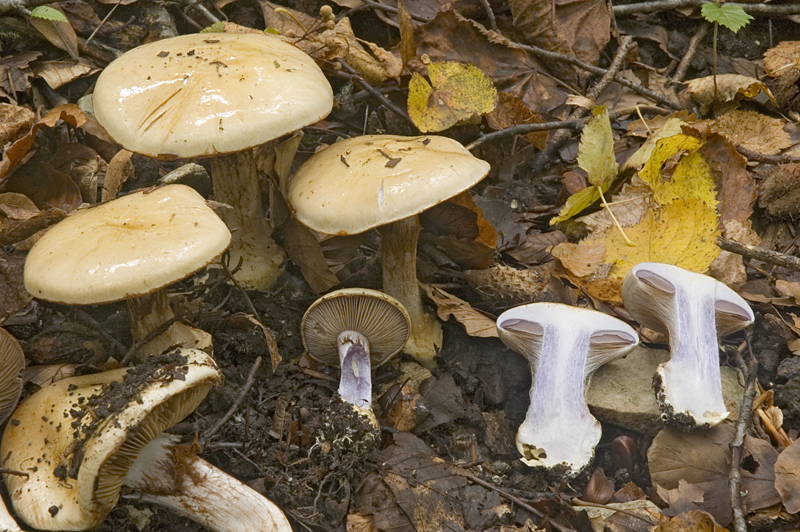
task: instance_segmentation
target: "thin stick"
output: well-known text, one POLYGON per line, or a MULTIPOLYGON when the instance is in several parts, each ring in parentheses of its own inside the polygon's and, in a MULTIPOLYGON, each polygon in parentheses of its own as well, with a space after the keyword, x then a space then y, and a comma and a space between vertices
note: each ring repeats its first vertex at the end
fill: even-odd
POLYGON ((208 430, 204 434, 200 443, 202 447, 212 436, 218 432, 221 428, 232 416, 240 407, 254 383, 256 373, 260 366, 263 358, 259 355, 254 362, 249 372, 245 382, 234 402, 225 414, 208 430))
POLYGON ((624 231, 607 203, 603 193, 601 187, 597 187, 600 197, 605 209, 606 209, 614 224, 621 233, 627 245, 631 246, 635 246, 634 242, 629 239, 624 231))
POLYGON ((704 22, 690 40, 686 51, 678 66, 672 79, 676 81, 682 81, 696 53, 699 44, 707 34, 710 27, 710 23, 704 22))
POLYGON ((142 346, 146 344, 167 331, 172 325, 181 319, 179 316, 173 316, 148 334, 143 338, 137 342, 134 343, 127 352, 121 361, 121 365, 126 365, 142 346))
POLYGON ((783 267, 791 270, 800 272, 800 258, 782 253, 754 246, 743 244, 733 240, 722 237, 716 237, 716 244, 722 249, 742 256, 748 258, 753 259, 783 267))
POLYGON ((744 511, 742 507, 741 484, 741 460, 745 434, 753 413, 753 402, 757 391, 756 378, 758 364, 753 354, 748 332, 746 330, 745 337, 749 353, 750 366, 747 376, 742 404, 736 424, 734 438, 730 445, 731 451, 731 468, 729 474, 729 493, 733 516, 734 531, 739 532, 748 532, 744 511))
MULTIPOLYGON (((618 5, 614 6, 614 13, 618 16, 623 15, 644 14, 687 7, 699 7, 708 0, 654 0, 654 1, 635 3, 624 5, 618 5)), ((800 13, 800 3, 775 5, 763 3, 728 3, 729 5, 739 6, 752 16, 776 16, 794 14, 800 13)))
POLYGON ((96 34, 112 15, 121 4, 122 0, 118 0, 118 1, 105 17, 102 20, 86 40, 84 45, 88 45, 92 40, 96 34))

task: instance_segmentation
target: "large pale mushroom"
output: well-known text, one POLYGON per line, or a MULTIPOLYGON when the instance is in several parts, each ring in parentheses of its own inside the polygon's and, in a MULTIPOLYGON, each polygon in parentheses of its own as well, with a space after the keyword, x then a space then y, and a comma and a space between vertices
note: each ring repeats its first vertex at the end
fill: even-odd
POLYGON ((722 395, 718 338, 740 330, 753 323, 754 315, 746 301, 724 284, 708 276, 668 264, 645 262, 636 265, 626 275, 623 285, 622 296, 625 307, 632 317, 644 326, 668 336, 670 348, 670 360, 658 367, 653 384, 663 419, 668 423, 683 429, 706 428, 720 424, 729 414, 722 395))
POLYGON ((97 526, 117 504, 123 484, 141 492, 145 500, 163 505, 198 522, 213 532, 290 532, 291 528, 283 513, 271 502, 243 484, 197 457, 191 446, 178 446, 162 432, 193 412, 211 388, 221 383, 222 375, 211 357, 199 350, 186 349, 163 355, 136 367, 65 379, 49 385, 27 398, 14 413, 5 430, 0 448, 4 467, 25 473, 21 475, 5 474, 5 482, 16 513, 28 524, 41 530, 86 530, 97 526))
POLYGON ((222 215, 234 235, 230 253, 232 266, 242 265, 235 277, 248 289, 266 289, 278 278, 285 255, 271 238, 272 229, 264 217, 254 148, 324 118, 332 110, 333 94, 329 83, 313 59, 294 46, 268 34, 237 34, 204 33, 180 36, 150 43, 131 50, 107 66, 98 78, 93 97, 94 112, 98 120, 113 138, 128 150, 155 158, 209 158, 215 200, 234 207, 222 215))
POLYGON ((425 365, 431 366, 442 343, 442 330, 439 321, 425 311, 416 275, 416 248, 420 230, 417 214, 470 188, 488 174, 490 167, 485 161, 476 158, 455 140, 433 135, 411 137, 373 135, 342 140, 315 154, 302 165, 289 182, 287 198, 298 220, 313 230, 326 234, 345 235, 357 234, 378 227, 381 234, 383 281, 384 291, 398 299, 407 310, 411 323, 411 331, 404 350, 425 365))
MULTIPOLYGON (((183 185, 169 185, 152 190, 140 191, 88 209, 76 212, 49 229, 30 251, 25 261, 24 280, 26 288, 34 297, 53 302, 76 305, 98 304, 126 300, 131 316, 134 341, 143 340, 174 316, 166 296, 165 287, 195 273, 219 257, 230 243, 231 236, 226 226, 195 190, 183 185)), ((176 346, 210 349, 211 343, 210 335, 176 321, 163 333, 139 349, 143 356, 159 353, 176 346)))
POLYGON ((591 464, 596 446, 602 434, 601 424, 589 413, 585 396, 593 372, 603 364, 624 356, 638 344, 638 336, 635 330, 620 320, 599 312, 556 303, 535 303, 509 309, 498 317, 497 330, 502 342, 528 359, 531 371, 532 385, 530 392, 530 404, 524 421, 517 431, 516 444, 524 463, 532 467, 541 467, 552 471, 554 475, 568 478, 577 476, 591 464))

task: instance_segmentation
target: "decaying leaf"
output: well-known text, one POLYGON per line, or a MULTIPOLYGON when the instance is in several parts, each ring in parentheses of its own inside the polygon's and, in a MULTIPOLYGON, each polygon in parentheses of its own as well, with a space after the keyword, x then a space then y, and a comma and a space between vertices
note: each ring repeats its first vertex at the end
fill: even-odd
POLYGON ((764 54, 764 67, 767 75, 773 78, 778 78, 787 77, 792 83, 800 77, 800 41, 790 41, 786 40, 779 43, 774 47, 767 50, 764 54))
POLYGON ((470 304, 438 288, 420 283, 421 287, 425 292, 437 305, 437 313, 440 319, 446 321, 452 316, 464 326, 468 335, 479 337, 497 337, 495 321, 474 309, 470 304))
MULTIPOLYGON (((539 114, 534 112, 517 96, 511 93, 505 92, 498 93, 498 104, 486 117, 487 123, 489 127, 495 130, 500 130, 522 124, 529 124, 542 123, 545 121, 539 114)), ((530 143, 539 149, 544 149, 546 145, 548 134, 547 131, 526 133, 523 137, 530 143)))
POLYGON ((414 24, 413 19, 405 4, 402 0, 397 0, 397 7, 398 11, 397 16, 401 40, 400 46, 402 65, 404 69, 416 55, 416 44, 414 40, 414 24))
POLYGON ((4 146, 11 142, 26 134, 35 121, 36 115, 28 108, 7 103, 0 103, 0 146, 4 146))
POLYGON ((2 323, 22 309, 34 298, 25 290, 23 279, 23 269, 25 258, 24 254, 17 252, 9 255, 0 250, 0 323, 2 323))
POLYGON ((754 99, 762 92, 768 97, 773 104, 778 105, 774 97, 767 86, 755 78, 737 74, 724 74, 716 76, 716 94, 714 76, 699 78, 687 82, 692 98, 703 105, 709 105, 715 102, 728 102, 738 98, 754 99))
POLYGON ((775 466, 775 487, 787 512, 794 514, 800 511, 800 439, 782 451, 778 457, 775 466))
POLYGON ((32 26, 37 30, 52 44, 58 48, 65 51, 74 59, 78 59, 79 55, 77 35, 61 10, 60 6, 56 6, 51 9, 60 11, 61 19, 53 16, 46 18, 42 18, 32 17, 29 21, 32 26))
POLYGON ((29 67, 30 63, 40 56, 42 52, 31 51, 0 59, 0 96, 6 97, 10 96, 16 100, 16 93, 29 91, 30 87, 30 78, 35 76, 29 67))
POLYGON ((638 169, 644 166, 650 159, 653 150, 656 146, 658 142, 665 138, 682 133, 682 126, 687 123, 680 117, 669 117, 663 124, 650 134, 642 145, 625 163, 625 167, 638 169))
POLYGON ((728 112, 712 120, 698 122, 692 125, 693 129, 707 128, 708 132, 714 132, 722 134, 734 144, 755 152, 772 155, 792 146, 793 144, 788 133, 783 129, 786 124, 786 119, 775 118, 756 112, 758 111, 737 109, 728 112))
POLYGON ((606 250, 604 244, 587 245, 583 245, 567 243, 561 243, 549 250, 551 254, 558 259, 564 267, 577 277, 585 277, 596 272, 599 267, 605 262, 606 250))
MULTIPOLYGON (((711 429, 695 433, 683 433, 667 429, 662 430, 656 437, 647 454, 652 481, 669 490, 677 488, 681 480, 690 483, 703 490, 703 502, 697 504, 712 515, 718 523, 726 527, 731 521, 731 507, 727 488, 729 472, 730 446, 734 433, 733 424, 724 423, 711 429)), ((743 503, 747 512, 777 504, 781 500, 774 486, 775 478, 774 466, 778 453, 768 442, 745 435, 743 458, 750 464, 741 470, 742 480, 743 503)))
POLYGON ((682 513, 668 520, 663 521, 651 531, 653 532, 726 532, 728 530, 718 525, 712 515, 702 511, 695 510, 682 513))
POLYGON ((422 132, 439 132, 468 119, 485 114, 493 110, 497 101, 497 91, 488 77, 477 67, 450 61, 432 62, 427 65, 430 83, 418 73, 413 73, 409 83, 408 114, 422 132))
POLYGON ((339 284, 339 280, 329 268, 319 243, 311 231, 292 217, 285 225, 285 249, 290 259, 300 267, 304 277, 312 289, 317 293, 322 293, 339 284))
POLYGON ((708 207, 703 201, 695 199, 690 201, 677 200, 670 204, 656 209, 650 208, 639 223, 624 229, 634 246, 628 245, 619 231, 612 227, 591 235, 582 241, 583 244, 605 244, 607 252, 606 261, 613 265, 609 275, 618 278, 623 278, 632 267, 640 262, 649 261, 677 265, 692 271, 705 272, 720 251, 715 242, 717 233, 718 217, 716 212, 708 207))
POLYGON ((669 505, 669 509, 664 510, 664 515, 672 517, 684 512, 701 509, 704 498, 704 489, 680 479, 676 488, 667 490, 661 485, 656 484, 658 496, 669 505))
POLYGON ((79 78, 93 74, 101 70, 84 58, 68 60, 40 62, 36 63, 33 70, 37 77, 42 78, 52 89, 56 89, 79 78))

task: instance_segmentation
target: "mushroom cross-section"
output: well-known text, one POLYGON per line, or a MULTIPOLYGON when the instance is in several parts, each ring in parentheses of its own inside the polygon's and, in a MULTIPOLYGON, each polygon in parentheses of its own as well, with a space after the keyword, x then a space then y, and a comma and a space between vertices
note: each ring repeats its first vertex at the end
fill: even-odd
POLYGON ((199 350, 185 349, 155 357, 152 361, 135 367, 64 379, 43 388, 26 399, 12 415, 0 444, 4 467, 25 473, 21 475, 5 474, 5 482, 16 513, 28 524, 41 530, 85 530, 97 526, 116 505, 123 485, 141 491, 145 500, 158 503, 197 521, 214 532, 290 532, 291 528, 281 511, 261 495, 197 457, 190 446, 177 446, 162 431, 174 425, 195 410, 211 388, 221 383, 222 375, 211 357, 199 350))
POLYGON ((98 78, 93 95, 93 106, 96 118, 114 139, 128 150, 154 158, 192 158, 209 157, 215 200, 233 206, 222 215, 234 235, 230 252, 232 266, 242 262, 236 278, 247 288, 264 289, 270 286, 280 273, 284 254, 271 238, 271 229, 264 218, 254 148, 324 118, 332 110, 333 96, 331 86, 312 58, 294 46, 267 34, 243 34, 204 33, 179 36, 150 43, 127 52, 107 66, 98 78))
MULTIPOLYGON (((66 304, 85 305, 126 300, 131 314, 134 339, 138 342, 173 317, 163 288, 200 270, 221 255, 230 243, 231 235, 226 226, 196 191, 184 185, 170 185, 147 191, 140 191, 86 210, 77 211, 51 228, 30 250, 24 266, 24 280, 26 288, 33 296, 48 301, 66 304)), ((166 332, 141 348, 140 353, 158 353, 177 345, 204 348, 210 347, 210 336, 176 321, 166 332)))
POLYGON ((381 233, 383 288, 385 292, 395 297, 405 306, 411 321, 411 331, 404 351, 429 367, 442 343, 442 332, 440 323, 424 310, 416 273, 416 247, 420 229, 417 214, 470 188, 488 174, 490 167, 488 163, 473 156, 458 142, 448 138, 430 135, 415 137, 373 135, 342 140, 315 154, 302 165, 289 182, 287 199, 298 220, 315 231, 335 235, 356 234, 378 227, 381 233))
POLYGON ((729 414, 722 395, 718 338, 740 330, 753 323, 754 314, 745 300, 724 284, 708 276, 668 264, 646 262, 638 264, 628 272, 623 283, 622 296, 625 307, 631 316, 644 326, 668 336, 670 348, 670 360, 658 367, 653 384, 663 418, 667 423, 685 429, 713 427, 726 419, 729 414))
POLYGON ((394 298, 378 291, 358 288, 351 288, 334 291, 322 297, 309 307, 302 320, 301 327, 304 345, 311 357, 326 364, 338 364, 341 368, 339 395, 345 400, 362 409, 371 410, 372 394, 371 367, 381 365, 400 351, 408 338, 409 328, 409 318, 401 303, 394 298))
POLYGON ((517 447, 525 464, 534 467, 542 467, 566 478, 577 476, 590 465, 602 432, 600 424, 590 413, 586 404, 585 394, 594 371, 603 364, 624 356, 639 343, 635 330, 620 320, 599 312, 556 303, 534 303, 509 309, 498 317, 497 330, 500 338, 510 348, 528 359, 531 371, 532 385, 530 392, 530 404, 524 421, 519 428, 516 439, 517 447))

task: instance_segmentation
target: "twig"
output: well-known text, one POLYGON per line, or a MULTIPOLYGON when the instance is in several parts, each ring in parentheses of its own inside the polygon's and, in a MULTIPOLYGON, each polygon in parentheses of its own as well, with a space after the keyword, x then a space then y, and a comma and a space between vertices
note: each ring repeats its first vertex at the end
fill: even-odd
POLYGON ((716 244, 724 250, 741 255, 744 257, 757 260, 789 269, 800 272, 800 258, 782 253, 754 246, 748 245, 729 239, 722 237, 716 237, 716 244))
POLYGON ((120 362, 124 367, 135 355, 140 348, 165 332, 175 323, 181 319, 179 316, 173 316, 148 334, 143 338, 132 345, 120 362))
MULTIPOLYGON (((729 475, 729 493, 733 516, 734 531, 739 532, 747 532, 747 525, 741 499, 741 458, 745 434, 753 414, 753 401, 757 390, 756 379, 758 364, 753 354, 748 332, 746 330, 745 337, 749 353, 750 367, 747 376, 744 395, 737 422, 736 422, 734 439, 731 443, 731 467, 729 475)), ((747 369, 742 366, 742 370, 747 369)))
POLYGON ((345 61, 340 58, 337 60, 341 66, 351 78, 357 81, 368 92, 382 103, 386 107, 399 116, 407 121, 417 131, 419 130, 406 112, 398 107, 390 101, 378 90, 365 81, 361 75, 345 61))
POLYGON ((736 145, 735 148, 738 152, 749 160, 769 164, 785 164, 800 161, 800 157, 792 156, 787 154, 777 155, 771 155, 765 154, 748 149, 740 145, 736 145))
POLYGON ((104 327, 87 313, 83 310, 79 309, 75 309, 76 317, 81 320, 89 324, 100 334, 116 348, 118 354, 126 353, 126 347, 120 342, 106 331, 104 327))
MULTIPOLYGON (((615 15, 622 15, 643 14, 669 10, 678 8, 693 7, 700 7, 706 0, 654 0, 654 1, 614 6, 614 11, 615 15)), ((785 4, 777 5, 762 3, 730 3, 730 5, 740 6, 749 14, 755 16, 776 16, 800 13, 800 4, 785 4)))
MULTIPOLYGON (((398 13, 398 9, 396 7, 388 6, 379 3, 372 0, 362 0, 365 4, 374 9, 377 9, 391 13, 396 15, 398 13)), ((417 22, 424 23, 430 22, 429 20, 419 16, 411 14, 412 19, 417 22)))
POLYGON ((225 414, 208 430, 204 434, 200 442, 201 447, 214 435, 215 435, 240 407, 252 387, 254 383, 256 373, 260 366, 263 358, 259 355, 254 362, 249 372, 245 382, 234 402, 225 414))
POLYGON ((497 25, 496 19, 490 4, 488 0, 480 0, 481 4, 483 7, 489 19, 490 25, 493 31, 497 33, 502 35, 497 25))
POLYGON ((682 81, 691 64, 697 50, 699 44, 706 35, 712 24, 704 22, 690 40, 686 51, 677 68, 672 79, 678 82, 682 81))
POLYGON ((100 30, 121 4, 122 0, 118 0, 114 6, 109 12, 102 20, 86 40, 85 43, 86 47, 90 43, 95 36, 98 31, 100 30))
POLYGON ((260 316, 252 301, 245 290, 234 276, 234 274, 241 266, 242 260, 240 257, 239 263, 233 273, 229 268, 227 261, 227 253, 220 262, 228 278, 242 295, 249 309, 258 322, 263 326, 263 321, 260 316))
POLYGON ((658 523, 646 517, 625 509, 613 507, 606 504, 601 504, 582 500, 578 498, 572 498, 572 504, 576 506, 585 506, 611 510, 630 516, 645 522, 651 525, 658 525, 658 523))
MULTIPOLYGON (((630 48, 635 44, 631 36, 624 36, 620 41, 620 45, 610 66, 604 73, 602 78, 590 89, 586 96, 591 100, 595 100, 613 80, 624 64, 630 48)), ((545 150, 538 152, 531 164, 535 174, 547 167, 556 153, 567 141, 571 136, 571 131, 564 129, 560 129, 552 135, 550 140, 545 150)), ((579 106, 572 113, 570 119, 579 119, 589 114, 590 110, 579 106)))

